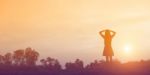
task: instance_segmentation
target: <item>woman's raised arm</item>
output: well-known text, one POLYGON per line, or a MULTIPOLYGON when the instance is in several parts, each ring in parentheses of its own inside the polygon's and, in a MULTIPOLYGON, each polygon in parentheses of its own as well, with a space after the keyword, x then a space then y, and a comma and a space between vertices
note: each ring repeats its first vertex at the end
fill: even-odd
POLYGON ((116 34, 116 32, 111 30, 110 30, 113 34, 112 35, 113 38, 116 34))
POLYGON ((106 31, 104 30, 103 30, 98 33, 104 38, 105 37, 103 33, 104 32, 106 31))

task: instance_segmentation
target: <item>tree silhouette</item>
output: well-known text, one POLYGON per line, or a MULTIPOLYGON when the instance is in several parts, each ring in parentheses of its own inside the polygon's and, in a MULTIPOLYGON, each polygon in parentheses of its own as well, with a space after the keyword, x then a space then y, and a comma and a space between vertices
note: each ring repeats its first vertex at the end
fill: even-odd
POLYGON ((4 64, 5 57, 1 55, 0 56, 0 64, 4 64))
POLYGON ((24 56, 25 58, 24 54, 24 50, 22 49, 14 51, 13 58, 15 63, 14 64, 19 66, 20 65, 24 65, 25 64, 25 60, 24 56))
POLYGON ((10 65, 12 64, 12 54, 10 53, 6 53, 4 56, 4 60, 5 64, 10 65))
POLYGON ((40 61, 42 65, 42 67, 46 68, 47 66, 47 61, 45 59, 41 59, 40 61))
POLYGON ((56 59, 55 58, 54 69, 54 70, 58 71, 62 69, 62 68, 58 60, 56 59))
POLYGON ((37 59, 38 61, 39 53, 38 52, 29 47, 25 49, 25 57, 26 65, 31 66, 35 65, 33 66, 37 65, 36 64, 37 59))
POLYGON ((105 61, 103 60, 96 60, 86 65, 85 66, 83 60, 77 59, 73 62, 67 62, 65 65, 65 69, 62 69, 62 67, 57 59, 50 57, 45 58, 47 59, 41 59, 40 62, 42 64, 36 64, 37 60, 39 56, 39 53, 33 49, 31 48, 27 48, 25 49, 19 49, 14 51, 12 55, 12 53, 7 53, 4 55, 0 55, 0 75, 150 75, 150 60, 142 60, 138 62, 138 61, 131 61, 127 63, 120 63, 120 61, 118 60, 113 60, 112 63, 105 63, 105 61))
POLYGON ((41 59, 40 62, 41 62, 43 67, 48 69, 51 70, 61 70, 62 68, 58 60, 50 57, 47 57, 47 59, 41 59))
POLYGON ((85 67, 82 65, 84 65, 82 60, 78 59, 76 59, 75 62, 71 63, 73 62, 69 62, 65 64, 65 68, 68 70, 81 70, 85 67))
POLYGON ((83 69, 84 67, 83 61, 79 59, 76 59, 75 62, 75 67, 79 70, 83 69))

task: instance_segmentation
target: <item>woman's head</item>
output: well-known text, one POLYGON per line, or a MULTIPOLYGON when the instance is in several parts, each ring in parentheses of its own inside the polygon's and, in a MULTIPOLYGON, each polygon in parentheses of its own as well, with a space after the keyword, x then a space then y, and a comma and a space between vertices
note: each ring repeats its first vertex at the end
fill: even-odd
POLYGON ((106 29, 108 30, 105 30, 105 34, 110 34, 110 30, 106 29))
POLYGON ((111 35, 110 30, 106 29, 108 30, 105 30, 105 35, 106 37, 110 37, 111 35))

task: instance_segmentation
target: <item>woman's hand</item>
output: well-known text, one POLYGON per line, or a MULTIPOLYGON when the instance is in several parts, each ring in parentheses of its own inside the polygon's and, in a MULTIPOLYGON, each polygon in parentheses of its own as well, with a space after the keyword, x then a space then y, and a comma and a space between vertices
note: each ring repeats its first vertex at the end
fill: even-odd
POLYGON ((112 35, 113 38, 116 34, 116 32, 111 30, 110 30, 113 34, 112 35))
POLYGON ((106 31, 104 30, 103 30, 98 33, 104 38, 105 37, 103 33, 104 32, 106 31))

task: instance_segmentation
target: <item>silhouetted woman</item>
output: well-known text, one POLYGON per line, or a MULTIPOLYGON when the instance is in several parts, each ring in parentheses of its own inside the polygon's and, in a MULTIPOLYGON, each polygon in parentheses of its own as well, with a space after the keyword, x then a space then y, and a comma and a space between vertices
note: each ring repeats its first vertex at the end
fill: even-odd
POLYGON ((103 37, 104 41, 104 45, 106 45, 104 47, 103 56, 106 56, 106 62, 112 62, 112 56, 114 56, 114 53, 111 45, 112 39, 115 35, 117 33, 111 30, 107 30, 109 29, 101 31, 98 33, 103 37))

